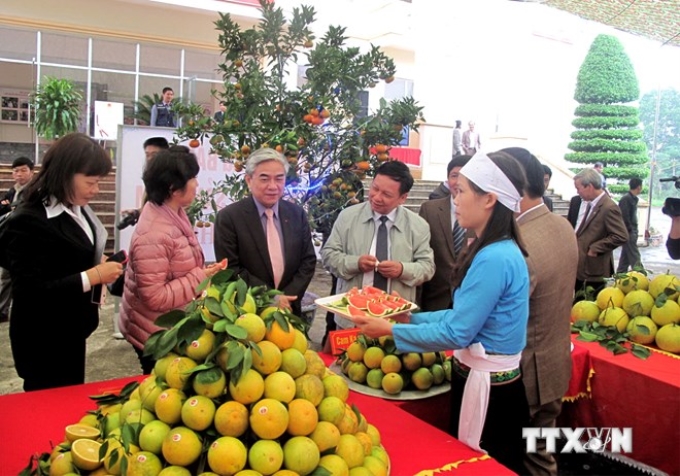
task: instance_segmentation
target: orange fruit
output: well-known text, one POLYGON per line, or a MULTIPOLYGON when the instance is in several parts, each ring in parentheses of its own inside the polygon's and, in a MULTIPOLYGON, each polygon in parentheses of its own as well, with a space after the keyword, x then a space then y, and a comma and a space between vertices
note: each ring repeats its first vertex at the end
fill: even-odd
POLYGON ((265 398, 253 404, 249 419, 250 427, 259 438, 266 439, 275 439, 280 437, 287 429, 289 422, 289 413, 285 406, 277 400, 265 398))
POLYGON ((162 452, 163 456, 170 465, 187 466, 198 460, 202 450, 202 443, 198 435, 192 430, 181 425, 170 430, 163 441, 162 446, 162 452))
POLYGON ((197 139, 192 139, 189 143, 189 147, 192 148, 196 148, 200 146, 201 144, 199 140, 197 139))
POLYGON ((268 327, 265 335, 265 339, 276 344, 279 349, 284 350, 292 347, 295 341, 295 333, 294 328, 289 322, 288 326, 288 330, 284 330, 277 321, 273 321, 271 327, 268 327))
POLYGON ((248 427, 249 413, 247 408, 243 404, 236 401, 228 401, 221 405, 216 411, 214 419, 214 424, 217 431, 224 436, 228 436, 239 437, 244 434, 248 427))
POLYGON ((308 436, 314 431, 318 423, 319 417, 315 406, 309 401, 305 399, 296 399, 291 401, 288 405, 289 420, 287 430, 290 435, 297 436, 308 436))

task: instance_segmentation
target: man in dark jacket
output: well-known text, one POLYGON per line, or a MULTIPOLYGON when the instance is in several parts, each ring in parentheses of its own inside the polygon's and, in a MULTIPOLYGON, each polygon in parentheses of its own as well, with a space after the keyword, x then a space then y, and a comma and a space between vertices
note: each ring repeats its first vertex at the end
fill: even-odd
POLYGON ((631 269, 642 266, 640 253, 637 245, 638 233, 638 225, 637 208, 639 199, 638 196, 641 192, 642 188, 642 180, 638 178, 632 178, 629 182, 629 192, 620 199, 619 204, 621 211, 623 220, 629 235, 628 241, 622 245, 621 253, 616 273, 624 273, 631 269))
POLYGON ((174 97, 174 93, 173 89, 169 87, 164 87, 162 93, 162 101, 152 106, 151 112, 150 125, 160 127, 176 127, 175 113, 172 109, 172 101, 174 97))
MULTIPOLYGON (((0 222, 5 219, 8 215, 21 201, 21 195, 24 188, 31 180, 33 176, 34 162, 26 157, 19 157, 12 162, 12 176, 15 182, 14 186, 7 191, 0 201, 0 222)), ((11 299, 11 281, 9 272, 6 269, 0 268, 0 322, 8 322, 11 299)))

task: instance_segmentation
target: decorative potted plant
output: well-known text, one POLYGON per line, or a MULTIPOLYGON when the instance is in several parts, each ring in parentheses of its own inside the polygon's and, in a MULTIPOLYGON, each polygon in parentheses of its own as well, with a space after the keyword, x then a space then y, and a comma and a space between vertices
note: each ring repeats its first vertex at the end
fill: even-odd
POLYGON ((37 89, 31 96, 31 102, 35 112, 33 125, 38 135, 50 140, 59 138, 71 132, 77 131, 80 120, 80 102, 84 98, 71 80, 52 77, 45 77, 37 89))

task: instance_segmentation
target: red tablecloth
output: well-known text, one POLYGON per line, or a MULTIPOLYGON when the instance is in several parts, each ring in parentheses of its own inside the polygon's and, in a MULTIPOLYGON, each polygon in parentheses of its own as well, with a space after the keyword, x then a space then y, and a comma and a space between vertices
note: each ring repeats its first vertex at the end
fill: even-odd
MULTIPOLYGON (((471 449, 447 434, 431 426, 395 405, 388 404, 382 400, 351 392, 350 403, 356 404, 367 420, 380 430, 383 444, 391 457, 391 474, 396 476, 417 475, 421 476, 432 475, 434 470, 443 469, 439 474, 472 475, 499 475, 514 474, 494 460, 471 449)), ((31 454, 45 452, 51 449, 50 443, 57 444, 63 440, 65 426, 78 421, 87 410, 94 409, 96 405, 87 396, 121 389, 127 383, 141 377, 91 383, 83 385, 28 393, 20 393, 0 396, 0 475, 14 475, 27 465, 31 454)))
POLYGON ((581 398, 571 403, 565 402, 558 426, 574 428, 578 427, 619 428, 631 427, 633 436, 633 453, 626 456, 674 475, 680 474, 680 453, 677 446, 680 441, 680 359, 655 352, 646 360, 639 359, 630 353, 615 355, 596 343, 581 342, 572 337, 576 349, 587 350, 594 373, 589 381, 592 391, 591 398, 581 398))
POLYGON ((591 390, 590 381, 594 373, 590 356, 590 352, 584 347, 575 345, 571 353, 572 361, 572 369, 569 387, 566 394, 562 400, 572 402, 579 398, 587 397, 591 397, 591 390))

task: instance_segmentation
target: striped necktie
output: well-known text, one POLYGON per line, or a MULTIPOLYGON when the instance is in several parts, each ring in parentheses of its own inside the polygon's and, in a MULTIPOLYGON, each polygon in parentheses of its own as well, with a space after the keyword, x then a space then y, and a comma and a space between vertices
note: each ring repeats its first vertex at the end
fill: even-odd
POLYGON ((454 224, 453 230, 452 232, 454 249, 455 255, 458 256, 461 252, 465 237, 466 230, 459 225, 458 220, 454 224))
MULTIPOLYGON (((379 262, 388 259, 388 233, 386 223, 388 217, 384 215, 380 217, 381 224, 379 225, 376 240, 376 257, 379 262)), ((387 291, 388 285, 388 279, 375 270, 373 286, 380 289, 387 291)))

